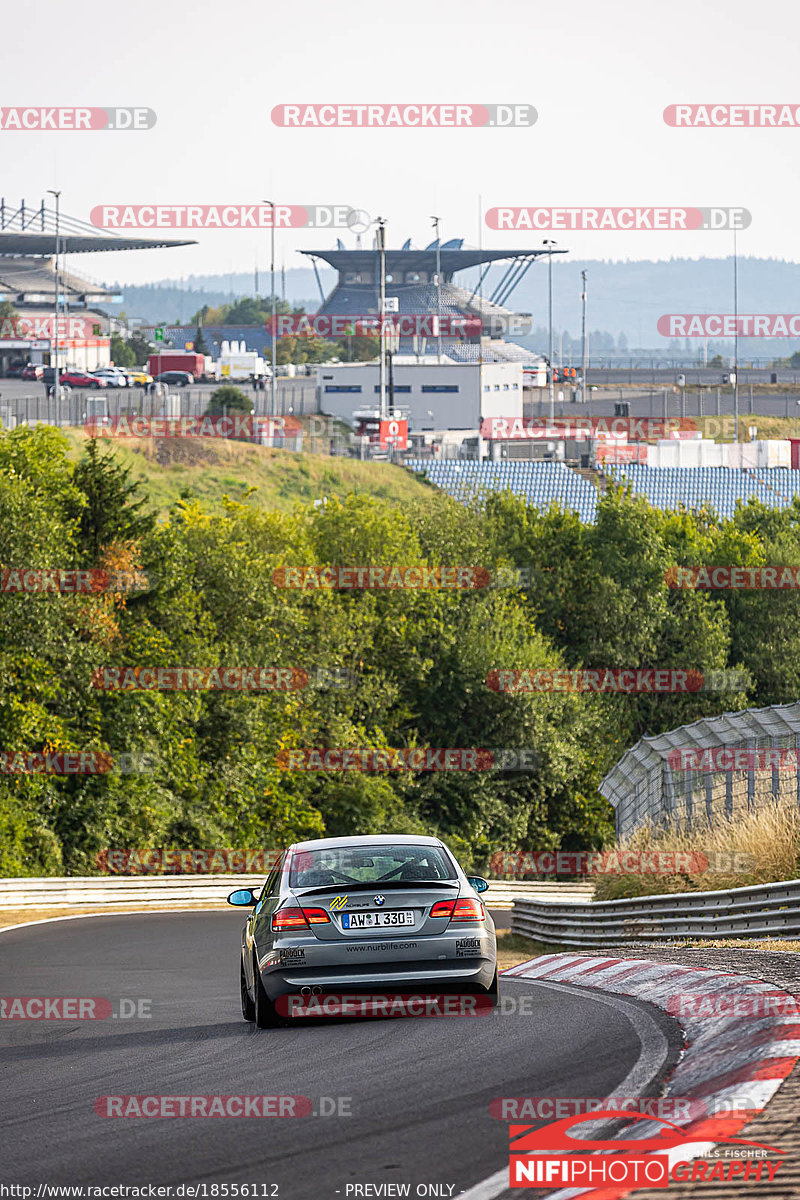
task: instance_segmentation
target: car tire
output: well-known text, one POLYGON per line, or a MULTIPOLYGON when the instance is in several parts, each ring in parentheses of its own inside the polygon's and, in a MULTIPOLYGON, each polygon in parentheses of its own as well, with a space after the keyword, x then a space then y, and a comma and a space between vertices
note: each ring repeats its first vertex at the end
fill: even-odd
POLYGON ((496 967, 493 979, 487 990, 487 994, 491 997, 493 1007, 497 1007, 500 998, 499 991, 499 984, 498 971, 496 967))
POLYGON ((254 975, 254 990, 255 994, 254 1009, 254 1016, 255 1024, 260 1028, 275 1028, 281 1023, 274 1004, 267 995, 262 982, 260 972, 254 955, 253 965, 254 975))
POLYGON ((240 959, 240 979, 241 1001, 242 1014, 244 1019, 249 1022, 253 1022, 256 1016, 255 1009, 255 1004, 249 993, 247 984, 243 958, 240 959))

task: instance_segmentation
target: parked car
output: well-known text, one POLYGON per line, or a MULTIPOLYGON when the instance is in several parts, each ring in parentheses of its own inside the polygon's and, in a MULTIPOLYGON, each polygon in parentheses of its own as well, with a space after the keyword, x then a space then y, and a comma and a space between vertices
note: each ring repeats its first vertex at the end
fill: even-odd
POLYGON ((23 364, 16 364, 11 366, 6 370, 5 375, 6 378, 22 378, 22 373, 25 368, 23 364))
POLYGON ((90 373, 93 377, 106 380, 107 385, 111 387, 128 387, 128 382, 126 374, 120 369, 112 367, 105 367, 96 369, 90 373))
POLYGON ((188 372, 176 370, 169 370, 161 373, 155 376, 154 381, 180 387, 189 386, 194 383, 194 378, 192 374, 188 372))
POLYGON ((153 376, 142 368, 132 368, 124 370, 128 380, 129 386, 133 386, 146 387, 153 382, 153 376))
POLYGON ((87 373, 75 370, 69 370, 60 375, 61 383, 76 388, 104 388, 108 386, 107 380, 87 373))
POLYGON ((19 377, 24 380, 42 381, 44 373, 44 367, 39 364, 29 364, 23 368, 19 377))

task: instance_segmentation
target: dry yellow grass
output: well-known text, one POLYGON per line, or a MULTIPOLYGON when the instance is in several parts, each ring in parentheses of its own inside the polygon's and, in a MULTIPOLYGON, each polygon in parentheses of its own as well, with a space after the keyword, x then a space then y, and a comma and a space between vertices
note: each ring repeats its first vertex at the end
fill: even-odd
POLYGON ((800 813, 792 807, 772 805, 750 813, 720 822, 712 828, 699 827, 687 832, 643 826, 617 848, 642 852, 673 851, 700 854, 707 856, 741 854, 750 856, 753 866, 746 871, 723 873, 699 872, 672 876, 654 875, 600 876, 596 885, 596 900, 673 892, 720 890, 797 878, 800 867, 800 813))

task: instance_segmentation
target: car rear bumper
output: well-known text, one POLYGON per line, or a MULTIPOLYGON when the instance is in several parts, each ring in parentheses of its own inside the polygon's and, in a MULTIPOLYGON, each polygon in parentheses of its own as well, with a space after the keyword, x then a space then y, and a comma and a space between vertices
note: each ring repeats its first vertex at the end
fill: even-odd
POLYGON ((487 930, 474 930, 470 933, 393 941, 386 944, 357 942, 326 942, 304 938, 287 938, 258 959, 263 986, 271 1000, 304 988, 319 988, 326 992, 343 991, 379 992, 472 990, 486 991, 491 988, 496 970, 496 948, 494 935, 487 930))

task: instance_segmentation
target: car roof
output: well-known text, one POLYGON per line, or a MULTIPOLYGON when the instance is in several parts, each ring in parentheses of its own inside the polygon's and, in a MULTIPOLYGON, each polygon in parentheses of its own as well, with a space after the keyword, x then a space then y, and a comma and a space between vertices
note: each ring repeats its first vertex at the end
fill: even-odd
POLYGON ((362 847, 388 844, 441 846, 443 842, 438 838, 421 835, 414 835, 388 833, 379 835, 356 835, 344 837, 335 837, 318 839, 295 843, 289 848, 295 850, 312 850, 328 848, 351 846, 362 847))

